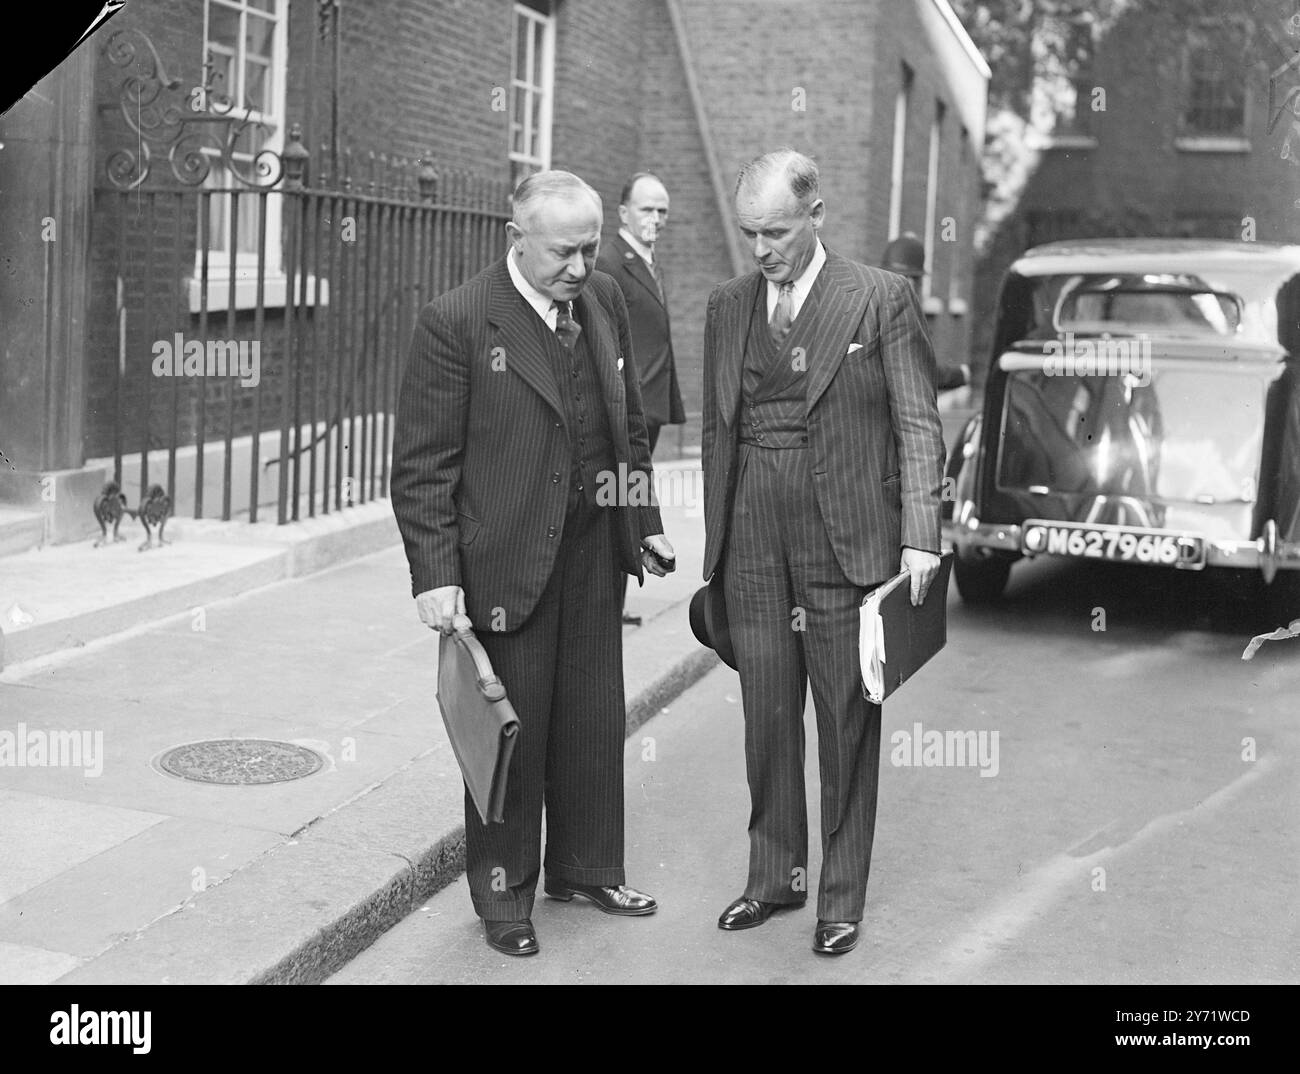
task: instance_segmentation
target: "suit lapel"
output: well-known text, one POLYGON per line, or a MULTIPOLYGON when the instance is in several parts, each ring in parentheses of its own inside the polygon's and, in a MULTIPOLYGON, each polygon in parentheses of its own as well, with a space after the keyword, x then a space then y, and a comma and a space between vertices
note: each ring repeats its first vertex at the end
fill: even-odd
POLYGON ((843 259, 828 250, 827 260, 822 270, 826 277, 821 299, 822 309, 816 334, 807 340, 808 353, 814 357, 810 363, 806 397, 807 412, 811 411, 829 385, 845 356, 847 348, 863 319, 871 289, 863 286, 843 259))
POLYGON ((754 306, 764 282, 762 275, 756 271, 750 276, 743 278, 735 288, 724 294, 718 308, 719 324, 715 338, 718 342, 717 395, 718 404, 724 423, 730 427, 737 410, 740 394, 743 360, 754 306))
POLYGON ((601 385, 602 393, 611 427, 612 438, 620 457, 624 456, 623 446, 626 442, 627 416, 627 402, 622 370, 619 365, 619 350, 608 318, 595 298, 585 288, 574 302, 575 316, 582 328, 601 385))
POLYGON ((645 289, 657 304, 663 306, 663 299, 660 294, 656 282, 650 269, 640 255, 633 250, 621 236, 615 236, 616 247, 621 253, 623 270, 627 273, 641 286, 645 289))
POLYGON ((493 348, 500 347, 506 369, 518 375, 536 391, 555 411, 562 421, 566 417, 551 361, 537 331, 538 316, 515 288, 503 257, 494 273, 488 314, 489 320, 497 329, 493 348))

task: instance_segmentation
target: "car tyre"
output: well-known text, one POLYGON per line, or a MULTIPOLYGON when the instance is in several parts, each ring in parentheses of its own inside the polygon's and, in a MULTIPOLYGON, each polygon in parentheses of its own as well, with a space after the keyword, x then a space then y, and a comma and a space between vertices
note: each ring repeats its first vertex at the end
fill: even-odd
POLYGON ((955 551, 953 568, 955 581, 960 595, 964 602, 971 604, 983 604, 995 602, 1000 598, 1008 582, 1012 560, 999 556, 982 557, 959 549, 955 551))

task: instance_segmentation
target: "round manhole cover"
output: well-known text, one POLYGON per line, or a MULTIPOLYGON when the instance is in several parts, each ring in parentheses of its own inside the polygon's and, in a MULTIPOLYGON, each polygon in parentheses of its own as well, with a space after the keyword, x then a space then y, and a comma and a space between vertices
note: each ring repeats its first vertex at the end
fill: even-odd
POLYGON ((162 754, 156 763, 164 772, 191 781, 230 785, 257 785, 294 780, 314 774, 324 765, 321 756, 308 748, 290 743, 255 739, 230 739, 198 742, 175 747, 162 754))

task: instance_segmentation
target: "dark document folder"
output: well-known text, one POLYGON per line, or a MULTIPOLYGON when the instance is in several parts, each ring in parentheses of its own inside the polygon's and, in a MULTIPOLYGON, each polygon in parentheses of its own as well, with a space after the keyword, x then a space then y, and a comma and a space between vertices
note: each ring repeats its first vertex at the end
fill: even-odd
POLYGON ((508 771, 518 732, 518 719, 506 695, 504 686, 494 673, 485 651, 471 629, 467 627, 440 638, 437 698, 451 743, 467 788, 484 824, 502 821, 508 771))
POLYGON ((946 645, 946 601, 953 554, 949 552, 942 555, 939 570, 920 607, 912 607, 910 595, 910 574, 904 571, 868 594, 862 604, 860 627, 860 653, 864 695, 878 705, 946 645))

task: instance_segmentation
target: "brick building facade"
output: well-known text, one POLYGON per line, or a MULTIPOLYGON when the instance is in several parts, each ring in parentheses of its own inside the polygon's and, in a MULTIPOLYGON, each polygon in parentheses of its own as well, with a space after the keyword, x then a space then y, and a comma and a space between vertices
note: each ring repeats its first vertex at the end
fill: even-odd
MULTIPOLYGON (((824 239, 850 258, 876 263, 888 239, 906 229, 924 235, 929 249, 924 301, 938 353, 951 362, 966 360, 971 327, 972 239, 988 70, 944 0, 313 0, 141 0, 126 7, 43 82, 67 90, 63 117, 42 114, 39 102, 25 101, 4 117, 7 147, 0 155, 0 232, 31 270, 40 263, 36 229, 59 161, 38 151, 78 130, 94 165, 71 196, 89 205, 89 226, 67 239, 81 244, 79 306, 85 331, 60 354, 31 355, 26 380, 14 371, 45 336, 35 319, 7 342, 0 420, 32 426, 49 420, 31 383, 50 384, 50 362, 77 368, 59 382, 82 397, 50 444, 34 429, 12 439, 19 471, 79 468, 87 459, 111 454, 120 411, 146 405, 133 393, 109 407, 127 366, 147 365, 149 340, 198 331, 200 214, 183 202, 156 146, 149 182, 128 202, 104 181, 111 155, 141 142, 122 113, 124 68, 112 62, 107 41, 116 31, 143 31, 179 91, 200 112, 223 87, 257 108, 271 133, 264 146, 282 154, 297 124, 310 155, 304 184, 336 190, 346 173, 361 191, 373 173, 401 175, 412 192, 417 169, 432 167, 442 185, 460 171, 482 178, 494 212, 509 210, 503 191, 521 172, 546 165, 576 171, 605 197, 608 230, 617 228, 617 194, 629 172, 652 169, 663 177, 673 201, 663 248, 683 397, 691 419, 679 442, 697 443, 704 308, 714 284, 749 268, 729 211, 735 171, 746 158, 791 143, 820 161, 828 210, 824 239), (331 164, 330 143, 348 151, 331 164)), ((245 339, 260 329, 272 367, 283 327, 285 281, 269 281, 259 323, 247 297, 255 272, 242 253, 235 260, 241 296, 232 314, 219 257, 210 266, 206 331, 245 339)), ((268 423, 226 384, 206 397, 222 426, 228 402, 240 436, 268 423)), ((166 391, 152 385, 151 447, 167 435, 166 391)), ((288 243, 287 221, 268 211, 269 248, 288 243)), ((246 215, 238 243, 255 242, 256 217, 246 215)), ((271 279, 290 260, 286 247, 268 265, 271 279)), ((182 439, 199 419, 188 410, 178 419, 182 439)), ((32 295, 0 293, 7 310, 32 295)), ((229 221, 211 216, 214 236, 229 221)), ((322 315, 323 297, 304 322, 322 315)))

